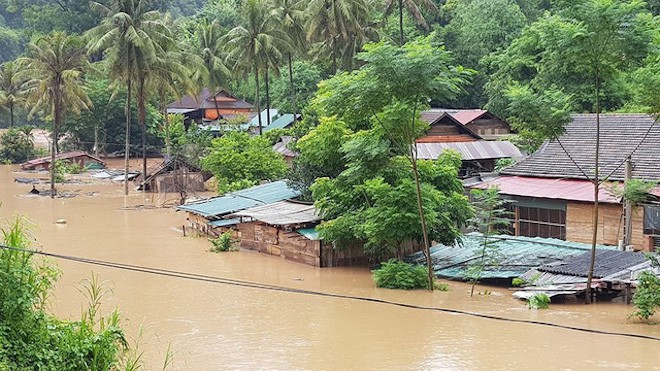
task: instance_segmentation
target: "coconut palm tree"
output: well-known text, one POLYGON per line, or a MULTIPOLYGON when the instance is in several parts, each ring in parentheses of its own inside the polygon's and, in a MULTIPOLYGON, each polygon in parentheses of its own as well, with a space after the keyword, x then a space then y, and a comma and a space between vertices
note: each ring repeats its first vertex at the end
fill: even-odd
POLYGON ((252 70, 255 77, 255 97, 259 120, 259 134, 262 134, 262 122, 260 112, 259 74, 272 67, 275 61, 280 61, 284 53, 292 49, 289 37, 278 27, 269 13, 267 3, 263 0, 247 0, 243 5, 243 11, 244 17, 243 24, 229 31, 225 38, 228 52, 227 60, 232 64, 234 70, 246 72, 252 70))
MULTIPOLYGON (((227 53, 223 46, 222 39, 224 35, 216 18, 211 21, 205 18, 197 24, 191 40, 192 47, 191 54, 195 56, 193 63, 197 65, 195 77, 202 85, 208 87, 214 93, 227 85, 230 79, 231 73, 226 64, 227 53)), ((220 112, 216 101, 214 99, 217 116, 220 117, 220 112)))
POLYGON ((20 77, 25 78, 29 102, 32 106, 30 116, 39 111, 52 117, 53 121, 51 152, 51 198, 55 197, 55 159, 58 148, 59 129, 67 111, 77 114, 82 110, 89 109, 92 104, 85 91, 83 83, 83 71, 87 64, 87 56, 83 41, 78 37, 58 32, 42 38, 28 45, 28 56, 17 60, 21 67, 20 77))
POLYGON ((9 111, 10 121, 9 127, 14 127, 14 111, 17 105, 19 106, 25 102, 25 91, 23 85, 25 81, 21 80, 18 66, 12 62, 6 62, 0 66, 0 105, 4 106, 9 111))
POLYGON ((428 32, 429 30, 429 26, 421 10, 422 7, 433 14, 438 14, 438 8, 433 0, 387 0, 385 3, 385 7, 384 14, 386 17, 394 11, 395 5, 398 9, 400 37, 399 38, 399 45, 403 45, 405 43, 403 29, 403 14, 404 8, 408 12, 419 27, 428 32))
POLYGON ((297 113, 295 89, 292 64, 293 62, 293 54, 298 50, 304 50, 306 42, 305 37, 305 28, 304 30, 305 21, 304 2, 300 0, 275 0, 271 14, 278 22, 279 26, 290 38, 292 47, 295 48, 287 53, 287 59, 293 111, 294 115, 297 113))
POLYGON ((315 44, 312 50, 317 58, 324 56, 328 53, 332 61, 332 72, 335 73, 339 67, 339 59, 343 59, 343 65, 349 67, 356 52, 358 52, 362 45, 356 45, 356 41, 361 42, 367 40, 371 22, 371 3, 367 0, 310 0, 305 10, 307 23, 306 25, 307 39, 315 44))
MULTIPOLYGON (((146 75, 152 64, 159 54, 164 53, 173 42, 171 31, 165 26, 161 20, 159 12, 152 9, 150 0, 108 0, 104 3, 94 2, 91 5, 94 10, 100 13, 103 18, 100 24, 87 32, 89 53, 104 52, 104 56, 109 67, 110 76, 114 81, 114 87, 125 86, 127 90, 125 110, 126 114, 124 195, 128 194, 128 178, 130 146, 131 101, 134 89, 137 96, 138 104, 138 120, 144 132, 146 112, 146 75)), ((145 167, 144 152, 145 143, 143 143, 143 172, 145 167)))

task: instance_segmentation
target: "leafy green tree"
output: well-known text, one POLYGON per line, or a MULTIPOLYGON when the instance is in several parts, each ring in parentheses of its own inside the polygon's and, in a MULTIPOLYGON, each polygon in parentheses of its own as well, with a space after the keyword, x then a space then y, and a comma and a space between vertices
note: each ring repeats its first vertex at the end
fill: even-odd
POLYGON ((443 37, 448 49, 452 52, 457 63, 465 67, 474 69, 482 72, 473 77, 473 83, 459 99, 459 106, 474 107, 484 106, 483 86, 488 75, 484 66, 481 62, 482 58, 499 49, 505 48, 515 39, 526 24, 525 16, 515 0, 470 0, 468 1, 460 1, 453 11, 451 20, 443 31, 443 37))
POLYGON ((398 11, 399 31, 399 45, 401 46, 405 43, 404 34, 404 9, 412 18, 418 26, 427 32, 431 29, 430 28, 421 9, 425 9, 433 15, 437 15, 439 10, 435 2, 431 0, 386 0, 385 3, 384 14, 386 17, 392 13, 396 7, 398 11))
POLYGON ((10 122, 9 127, 13 127, 14 125, 15 110, 17 106, 20 107, 25 101, 25 92, 23 84, 26 82, 21 77, 19 71, 20 71, 19 66, 12 62, 7 62, 0 66, 0 104, 9 111, 10 122))
POLYGON ((213 140, 209 154, 200 161, 203 168, 213 174, 218 180, 218 191, 222 193, 252 186, 263 180, 274 180, 281 179, 286 173, 288 168, 283 158, 272 150, 270 143, 264 138, 260 136, 252 137, 248 133, 230 132, 219 138, 213 140))
MULTIPOLYGON (((405 240, 423 240, 429 264, 428 248, 430 239, 452 243, 461 234, 457 226, 465 222, 470 214, 470 206, 458 190, 457 170, 462 162, 454 155, 446 155, 435 162, 417 161, 415 139, 424 133, 425 127, 418 116, 431 97, 449 100, 459 92, 467 73, 461 69, 450 65, 451 59, 446 51, 430 44, 430 38, 423 38, 399 47, 388 43, 368 44, 358 58, 365 64, 359 70, 338 75, 321 83, 312 106, 324 117, 336 117, 333 130, 328 130, 324 140, 337 140, 336 130, 343 125, 355 133, 346 136, 332 161, 345 161, 335 166, 341 173, 335 177, 318 179, 312 187, 313 198, 327 221, 320 227, 328 240, 339 241, 354 239, 364 241, 366 250, 376 255, 393 252, 405 240), (416 198, 417 204, 410 201, 416 198)), ((307 136, 321 136, 326 128, 322 118, 320 126, 310 132, 307 136)), ((304 146, 307 137, 302 137, 301 160, 310 155, 304 146)), ((311 154, 325 156, 316 147, 311 154)), ((324 164, 312 156, 312 165, 324 164)))
POLYGON ((58 150, 59 129, 64 121, 66 111, 79 115, 82 110, 88 110, 92 105, 83 87, 83 72, 87 64, 86 52, 84 44, 80 38, 75 36, 69 36, 59 31, 48 36, 39 39, 34 43, 28 44, 29 52, 28 56, 18 60, 22 67, 21 76, 27 80, 26 85, 28 89, 29 101, 32 106, 31 115, 38 111, 53 118, 51 153, 51 198, 55 197, 55 157, 58 150))
POLYGON ((4 62, 13 60, 21 53, 23 46, 23 41, 20 35, 14 30, 0 25, 0 62, 4 62))
POLYGON ((642 2, 634 0, 580 0, 566 3, 566 7, 560 8, 553 14, 548 13, 524 29, 519 36, 506 49, 493 55, 486 61, 492 70, 491 75, 484 87, 488 96, 488 108, 497 114, 504 115, 509 104, 507 97, 503 92, 512 84, 528 85, 535 93, 551 89, 560 89, 564 94, 574 96, 575 110, 595 112, 594 89, 595 77, 592 72, 599 71, 599 105, 601 110, 614 110, 621 107, 628 98, 620 83, 622 74, 640 66, 651 48, 651 31, 655 27, 650 14, 645 10, 642 2))
MULTIPOLYGON (((160 21, 160 14, 151 8, 149 0, 108 0, 104 3, 94 2, 91 7, 100 14, 103 18, 100 24, 87 32, 89 53, 93 54, 102 51, 109 66, 109 74, 118 86, 127 86, 125 110, 126 114, 125 137, 125 176, 128 174, 130 150, 131 97, 135 89, 138 100, 138 120, 144 130, 146 93, 146 73, 148 73, 160 54, 167 50, 167 45, 172 42, 170 31, 160 21)), ((124 193, 128 195, 128 182, 124 181, 124 193)))
POLYGON ((321 71, 312 63, 308 61, 295 61, 292 66, 293 78, 292 82, 290 71, 284 71, 281 76, 274 80, 272 86, 273 106, 278 108, 282 112, 291 112, 293 113, 305 111, 317 89, 317 85, 321 80, 321 71))
MULTIPOLYGON (((267 4, 264 0, 248 0, 243 4, 244 24, 233 29, 226 35, 226 45, 229 51, 228 59, 232 63, 235 70, 246 72, 253 70, 255 81, 255 97, 257 112, 261 112, 260 103, 259 74, 266 71, 272 66, 274 61, 280 60, 284 52, 292 49, 288 36, 280 29, 269 15, 267 4)), ((262 135, 262 128, 261 115, 259 115, 259 134, 262 135)))
POLYGON ((34 153, 34 147, 33 138, 31 132, 32 127, 28 127, 22 128, 11 128, 0 137, 0 163, 10 162, 11 163, 20 163, 31 159, 34 153))
POLYGON ((554 87, 541 92, 535 92, 528 86, 522 86, 515 84, 509 87, 505 92, 507 98, 510 103, 507 109, 509 120, 512 126, 518 133, 518 145, 529 153, 535 152, 545 140, 556 138, 564 132, 564 127, 570 120, 570 113, 574 106, 573 97, 566 94, 554 87))

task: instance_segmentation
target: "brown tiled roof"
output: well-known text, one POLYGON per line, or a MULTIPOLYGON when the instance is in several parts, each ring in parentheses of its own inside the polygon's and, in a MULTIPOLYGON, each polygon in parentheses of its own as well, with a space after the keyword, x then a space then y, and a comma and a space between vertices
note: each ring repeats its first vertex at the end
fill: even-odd
MULTIPOLYGON (((178 100, 169 104, 166 108, 170 109, 188 109, 211 108, 216 108, 215 103, 213 100, 213 96, 208 88, 204 88, 198 96, 189 95, 185 96, 178 100)), ((221 89, 216 95, 218 102, 218 108, 223 109, 250 109, 254 106, 246 102, 237 98, 229 92, 223 89, 221 89)))
POLYGON ((459 142, 467 142, 476 141, 477 139, 472 136, 468 134, 460 134, 458 135, 432 136, 428 136, 422 137, 416 140, 417 143, 438 143, 459 142))
MULTIPOLYGON (((647 180, 660 180, 660 124, 655 124, 652 116, 644 114, 601 114, 600 137, 600 178, 612 174, 609 180, 624 180, 624 160, 639 146, 632 156, 633 168, 632 177, 647 180)), ((595 114, 576 114, 566 128, 566 132, 557 139, 547 142, 535 153, 525 160, 502 171, 501 174, 538 177, 586 179, 582 171, 592 179, 594 172, 595 146, 596 133, 595 114), (578 166, 573 163, 566 153, 567 151, 578 166), (562 144, 566 151, 561 148, 562 144)))

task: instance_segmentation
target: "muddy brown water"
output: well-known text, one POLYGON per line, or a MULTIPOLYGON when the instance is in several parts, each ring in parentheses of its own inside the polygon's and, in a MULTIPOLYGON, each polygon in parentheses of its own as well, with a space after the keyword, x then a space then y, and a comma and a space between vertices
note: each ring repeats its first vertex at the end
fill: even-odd
MULTIPOLYGON (((63 272, 51 300, 52 313, 64 318, 78 319, 87 299, 78 291, 82 281, 96 274, 113 292, 103 301, 106 312, 118 307, 123 315, 128 335, 135 340, 141 326, 142 336, 139 344, 146 370, 161 370, 168 344, 175 355, 170 369, 183 370, 255 369, 445 369, 449 370, 538 369, 660 369, 659 341, 582 332, 544 326, 499 321, 464 315, 400 307, 378 303, 266 290, 140 273, 55 259, 55 263, 63 272)), ((14 177, 48 177, 44 174, 15 173, 16 167, 0 166, 0 218, 8 218, 18 214, 28 217, 35 225, 36 246, 46 251, 74 256, 338 294, 380 299, 415 305, 447 308, 518 319, 541 321, 596 330, 648 335, 660 338, 660 325, 652 326, 627 319, 633 308, 621 303, 600 303, 589 306, 578 303, 554 304, 546 311, 529 310, 506 289, 488 288, 493 294, 469 297, 467 284, 449 282, 450 292, 400 291, 374 288, 368 270, 357 268, 319 269, 248 251, 216 254, 208 252, 209 242, 202 238, 183 237, 180 229, 186 217, 169 208, 133 208, 139 205, 157 206, 175 199, 136 192, 124 197, 121 184, 97 181, 59 186, 60 190, 80 193, 78 197, 63 199, 27 196, 32 186, 13 182, 14 177), (66 219, 67 224, 55 224, 57 219, 66 219)))

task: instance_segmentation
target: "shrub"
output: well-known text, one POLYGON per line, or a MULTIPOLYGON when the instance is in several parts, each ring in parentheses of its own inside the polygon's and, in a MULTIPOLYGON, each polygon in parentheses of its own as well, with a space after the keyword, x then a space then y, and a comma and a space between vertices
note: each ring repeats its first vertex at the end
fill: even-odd
POLYGON ((428 288, 428 280, 427 271, 424 266, 410 264, 396 259, 392 259, 381 264, 381 267, 373 272, 373 278, 377 287, 393 289, 411 289, 428 288))
POLYGON ((633 305, 638 309, 632 314, 640 319, 647 320, 652 316, 653 316, 658 308, 660 308, 660 278, 651 272, 642 272, 639 277, 639 283, 633 298, 633 305))
POLYGON ((548 308, 551 301, 550 297, 544 293, 537 293, 528 299, 528 303, 527 304, 529 309, 546 309, 548 308))
POLYGON ((0 162, 7 163, 20 163, 29 160, 34 154, 34 146, 31 138, 31 134, 28 134, 29 128, 23 129, 11 128, 0 137, 0 162))
MULTIPOLYGON (((87 295, 90 304, 80 321, 63 321, 52 316, 45 311, 46 300, 58 276, 58 272, 46 262, 37 263, 31 253, 16 250, 0 249, 0 319, 0 369, 23 370, 109 370, 114 369, 125 355, 127 344, 122 330, 119 325, 121 320, 117 310, 106 316, 101 316, 98 312, 104 292, 97 283, 95 276, 83 290, 87 295)), ((4 228, 0 227, 0 242, 8 246, 21 249, 29 248, 32 241, 29 227, 23 219, 18 218, 4 228)))
POLYGON ((226 231, 218 236, 218 237, 214 239, 209 239, 213 246, 212 246, 209 251, 214 252, 239 251, 239 248, 238 244, 239 240, 233 237, 231 231, 226 231))

